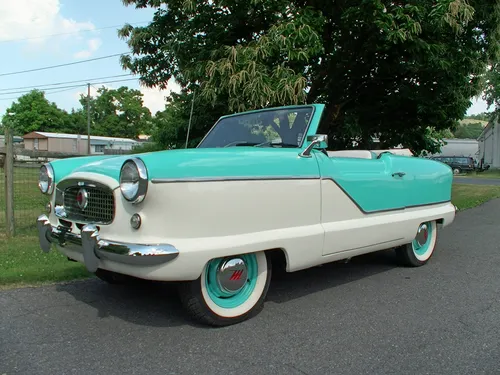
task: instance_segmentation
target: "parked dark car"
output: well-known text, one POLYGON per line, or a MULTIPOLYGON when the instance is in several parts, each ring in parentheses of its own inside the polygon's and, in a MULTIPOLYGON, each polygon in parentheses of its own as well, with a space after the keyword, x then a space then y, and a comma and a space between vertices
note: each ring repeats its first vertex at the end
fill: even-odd
POLYGON ((430 158, 432 159, 444 163, 448 165, 452 168, 454 174, 458 174, 463 172, 474 171, 475 169, 475 163, 473 157, 463 156, 435 156, 430 158))

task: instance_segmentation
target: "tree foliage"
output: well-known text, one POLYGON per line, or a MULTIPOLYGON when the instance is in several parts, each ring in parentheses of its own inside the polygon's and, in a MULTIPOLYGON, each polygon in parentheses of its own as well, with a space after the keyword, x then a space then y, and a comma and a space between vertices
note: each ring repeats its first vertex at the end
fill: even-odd
MULTIPOLYGON (((90 98, 91 126, 91 134, 96 135, 116 137, 135 138, 142 133, 149 134, 153 129, 153 119, 148 108, 144 107, 142 98, 143 94, 139 91, 123 86, 117 89, 99 88, 96 96, 90 98)), ((1 123, 12 127, 17 135, 23 135, 33 131, 69 133, 76 134, 87 134, 87 95, 81 95, 80 100, 81 108, 73 109, 69 112, 59 108, 56 104, 47 100, 43 91, 34 90, 22 96, 7 109, 1 123)))
MULTIPOLYGON (((91 134, 105 136, 131 138, 135 138, 140 134, 144 132, 148 133, 151 129, 152 119, 149 109, 143 106, 143 95, 140 91, 123 86, 117 89, 110 89, 103 86, 97 89, 97 95, 90 98, 90 110, 92 128, 91 129, 91 134)), ((80 102, 83 108, 80 115, 87 116, 87 96, 81 95, 80 102)))
POLYGON ((486 74, 486 88, 484 97, 489 107, 493 106, 493 113, 490 117, 500 115, 500 62, 496 62, 498 63, 493 64, 486 74))
POLYGON ((69 127, 71 122, 67 112, 58 108, 56 104, 47 100, 43 91, 33 90, 22 96, 7 109, 2 121, 5 126, 10 126, 16 135, 23 135, 33 131, 56 132, 64 131, 69 127))
MULTIPOLYGON (((390 2, 379 0, 290 1, 251 0, 247 1, 225 0, 122 0, 128 5, 157 8, 152 22, 144 27, 124 26, 119 33, 126 40, 133 54, 122 57, 122 66, 141 76, 144 84, 164 88, 172 76, 187 90, 182 97, 173 98, 181 104, 194 86, 199 87, 196 115, 212 113, 213 117, 202 126, 205 132, 213 123, 220 110, 224 113, 277 105, 321 102, 327 105, 320 131, 328 133, 334 149, 348 147, 355 139, 363 148, 375 134, 387 148, 402 143, 417 151, 422 149, 433 150, 439 146, 434 143, 428 129, 440 130, 450 128, 454 122, 462 118, 470 104, 470 98, 480 93, 484 79, 483 74, 487 65, 498 58, 500 27, 500 3, 487 0, 416 0, 400 2, 390 2)), ((174 120, 174 133, 188 124, 174 120)))
POLYGON ((453 133, 454 138, 465 139, 477 139, 481 134, 484 128, 483 129, 483 124, 479 122, 475 123, 462 123, 457 126, 453 133))

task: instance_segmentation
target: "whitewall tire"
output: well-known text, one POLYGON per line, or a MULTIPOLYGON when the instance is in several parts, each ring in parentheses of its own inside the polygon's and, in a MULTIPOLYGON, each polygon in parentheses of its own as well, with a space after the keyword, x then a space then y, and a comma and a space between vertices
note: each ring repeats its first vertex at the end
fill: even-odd
POLYGON ((436 221, 421 223, 417 229, 416 237, 412 242, 396 249, 396 252, 398 259, 402 265, 406 266, 415 267, 421 266, 427 263, 434 253, 437 241, 438 233, 437 225, 436 221))
POLYGON ((213 259, 206 264, 200 277, 196 280, 179 284, 180 297, 185 309, 192 318, 199 322, 215 326, 225 326, 238 323, 256 315, 261 311, 269 288, 272 272, 270 255, 262 250, 261 252, 245 254, 221 258, 213 259))

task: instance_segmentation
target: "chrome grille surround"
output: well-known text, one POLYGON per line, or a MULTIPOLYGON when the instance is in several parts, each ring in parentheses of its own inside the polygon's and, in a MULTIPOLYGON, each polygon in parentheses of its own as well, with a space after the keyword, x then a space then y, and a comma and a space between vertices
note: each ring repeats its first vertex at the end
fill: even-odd
POLYGON ((115 202, 114 193, 112 189, 105 185, 92 181, 77 179, 69 179, 60 182, 56 187, 55 208, 56 216, 62 219, 79 223, 110 224, 113 222, 115 214, 115 202), (86 203, 83 207, 79 207, 77 197, 82 188, 85 191, 86 203))

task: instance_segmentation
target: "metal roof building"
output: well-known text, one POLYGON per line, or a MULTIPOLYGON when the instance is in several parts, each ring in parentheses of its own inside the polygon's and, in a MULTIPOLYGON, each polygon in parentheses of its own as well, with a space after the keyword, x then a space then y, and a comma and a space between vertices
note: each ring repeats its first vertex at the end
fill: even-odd
MULTIPOLYGON (((68 153, 87 154, 87 144, 88 140, 86 135, 82 135, 62 133, 38 132, 32 132, 23 136, 25 147, 28 150, 34 150, 54 152, 68 153)), ((115 137, 91 136, 90 138, 91 154, 103 154, 105 149, 110 150, 131 150, 136 146, 140 144, 140 142, 132 139, 115 137)))

